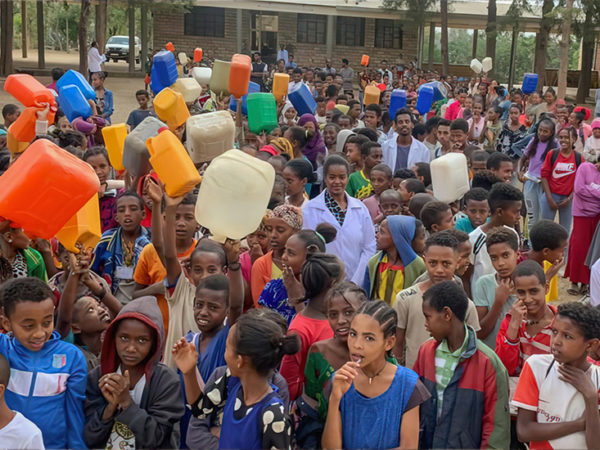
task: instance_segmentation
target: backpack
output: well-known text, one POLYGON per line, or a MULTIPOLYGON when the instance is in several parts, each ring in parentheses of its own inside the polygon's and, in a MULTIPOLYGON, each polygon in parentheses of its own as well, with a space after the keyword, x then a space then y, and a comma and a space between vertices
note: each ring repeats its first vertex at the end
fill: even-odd
MULTIPOLYGON (((551 150, 551 156, 550 167, 553 167, 557 160, 560 152, 560 149, 555 149, 551 150)), ((576 168, 578 168, 582 162, 582 158, 580 153, 574 151, 575 157, 576 168)))

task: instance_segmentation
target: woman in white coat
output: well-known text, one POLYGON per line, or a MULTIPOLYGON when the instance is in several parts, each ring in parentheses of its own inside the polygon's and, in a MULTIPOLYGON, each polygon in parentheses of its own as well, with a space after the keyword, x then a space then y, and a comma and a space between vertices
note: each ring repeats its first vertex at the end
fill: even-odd
POLYGON ((337 256, 345 263, 346 278, 360 285, 364 279, 364 275, 368 260, 376 253, 375 230, 367 208, 361 201, 347 195, 345 191, 349 175, 349 163, 339 155, 330 155, 325 161, 323 167, 323 177, 325 188, 321 194, 307 203, 303 207, 303 228, 315 230, 318 225, 324 222, 328 223, 335 227, 337 231, 336 239, 327 245, 327 252, 337 256))

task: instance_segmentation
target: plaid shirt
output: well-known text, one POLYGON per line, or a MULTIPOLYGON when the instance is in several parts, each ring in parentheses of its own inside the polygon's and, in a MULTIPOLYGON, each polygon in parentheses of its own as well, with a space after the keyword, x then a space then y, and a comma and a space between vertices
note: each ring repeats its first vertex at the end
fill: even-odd
POLYGON ((435 364, 436 384, 438 400, 438 416, 441 415, 444 392, 453 376, 460 359, 466 348, 468 341, 469 333, 466 325, 464 325, 465 331, 465 337, 461 347, 453 352, 450 352, 446 338, 438 346, 435 353, 435 364))

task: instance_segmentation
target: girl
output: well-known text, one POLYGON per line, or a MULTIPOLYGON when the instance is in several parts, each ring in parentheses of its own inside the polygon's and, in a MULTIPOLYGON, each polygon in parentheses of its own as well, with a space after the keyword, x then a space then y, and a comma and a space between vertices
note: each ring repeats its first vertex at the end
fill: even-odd
POLYGON ((284 125, 290 127, 295 126, 297 121, 297 112, 289 100, 286 101, 281 113, 279 120, 280 125, 284 125))
POLYGON ((521 107, 518 103, 512 103, 509 108, 509 117, 503 126, 498 139, 497 146, 497 150, 513 157, 511 150, 514 143, 524 137, 527 133, 526 127, 520 123, 521 107))
POLYGON ((298 126, 302 127, 309 132, 312 136, 302 150, 303 155, 316 167, 317 163, 317 158, 320 156, 325 156, 327 152, 327 147, 326 147, 319 129, 317 121, 313 115, 308 113, 301 116, 298 122, 298 126))
POLYGON ((4 260, 5 269, 9 266, 12 271, 12 278, 33 277, 38 278, 45 282, 47 279, 46 267, 42 255, 36 250, 30 247, 31 241, 22 228, 10 228, 0 235, 0 255, 4 260))
POLYGON ((286 243, 290 236, 296 232, 301 230, 303 222, 302 214, 302 210, 296 207, 289 205, 280 205, 274 209, 271 217, 267 219, 267 231, 270 237, 270 245, 271 251, 257 260, 252 267, 251 278, 251 283, 252 295, 255 306, 258 305, 259 297, 265 286, 270 280, 282 278, 284 266, 282 260, 286 243))
POLYGON ((469 126, 468 141, 469 143, 477 145, 485 124, 485 118, 483 117, 484 105, 484 99, 480 96, 476 96, 473 98, 472 111, 472 117, 467 120, 469 126))
POLYGON ((592 131, 592 135, 586 140, 583 152, 583 156, 587 162, 596 163, 600 154, 600 117, 593 120, 591 125, 592 131))
POLYGON ((292 126, 284 132, 284 138, 288 140, 292 146, 293 152, 293 159, 304 158, 308 160, 303 154, 303 151, 308 142, 313 138, 314 134, 310 131, 301 127, 296 126, 292 126))
POLYGON ((302 207, 309 201, 306 192, 306 187, 307 183, 312 183, 316 182, 316 175, 313 171, 313 167, 308 161, 301 159, 296 159, 286 163, 282 174, 286 182, 286 192, 285 203, 293 206, 302 207))
POLYGON ((99 115, 107 121, 110 126, 111 122, 111 117, 114 111, 113 100, 113 93, 104 87, 105 73, 103 72, 96 72, 92 74, 92 86, 94 87, 96 94, 96 101, 95 101, 97 109, 99 115))
POLYGON ((327 152, 329 155, 336 152, 336 146, 337 136, 340 131, 340 129, 338 125, 334 123, 329 123, 324 127, 323 132, 324 142, 327 148, 327 152))
POLYGON ((561 129, 558 134, 558 139, 560 150, 555 149, 548 152, 541 170, 541 183, 546 196, 540 199, 541 217, 553 221, 557 211, 559 214, 559 222, 569 233, 571 229, 572 218, 571 209, 574 183, 577 169, 581 163, 581 155, 576 153, 573 148, 578 135, 573 127, 561 129))
POLYGON ((252 299, 251 284, 251 275, 252 265, 261 257, 268 253, 269 249, 269 235, 267 229, 267 219, 271 217, 273 211, 267 210, 257 230, 246 237, 247 245, 249 249, 240 255, 241 272, 244 279, 244 312, 254 307, 254 303, 252 299))
POLYGON ((282 278, 269 281, 265 286, 258 300, 259 304, 274 310, 283 316, 289 324, 296 314, 304 308, 304 291, 299 281, 303 264, 308 254, 325 252, 325 245, 335 238, 336 230, 327 224, 322 224, 317 227, 317 231, 303 230, 291 236, 286 242, 282 260, 284 269, 282 278))
POLYGON ((524 195, 528 218, 528 231, 530 232, 532 227, 539 219, 541 215, 541 208, 540 204, 545 194, 541 182, 541 170, 544 160, 551 149, 558 148, 558 143, 555 139, 555 125, 552 120, 545 118, 539 122, 535 136, 527 146, 522 157, 519 161, 518 168, 518 176, 520 181, 524 183, 524 195))
POLYGON ((279 364, 284 355, 292 355, 298 351, 299 345, 296 336, 285 336, 280 326, 262 315, 248 314, 241 317, 231 329, 227 338, 225 358, 229 370, 213 384, 204 386, 204 381, 197 378, 196 363, 198 356, 195 346, 182 339, 173 346, 173 357, 179 369, 183 374, 186 396, 192 406, 192 414, 199 418, 209 417, 215 411, 222 412, 222 424, 219 441, 220 448, 234 448, 257 449, 267 448, 290 449, 291 426, 284 412, 283 402, 274 390, 269 382, 272 372, 279 364))
POLYGON ((304 309, 294 317, 289 328, 289 333, 298 335, 301 342, 301 350, 293 356, 287 356, 283 358, 281 366, 281 373, 287 381, 289 389, 291 402, 301 394, 304 381, 304 374, 307 356, 310 346, 316 342, 334 337, 333 332, 327 320, 327 307, 326 300, 328 292, 332 286, 343 279, 343 266, 335 256, 329 254, 309 253, 303 265, 301 277, 306 305, 304 309))
POLYGON ((395 334, 397 319, 395 311, 388 305, 380 301, 362 303, 351 323, 348 336, 348 347, 351 360, 335 373, 329 403, 328 413, 322 440, 323 448, 329 449, 392 448, 417 448, 419 432, 419 407, 429 396, 424 385, 419 381, 416 372, 388 361, 388 357, 395 343, 395 334))

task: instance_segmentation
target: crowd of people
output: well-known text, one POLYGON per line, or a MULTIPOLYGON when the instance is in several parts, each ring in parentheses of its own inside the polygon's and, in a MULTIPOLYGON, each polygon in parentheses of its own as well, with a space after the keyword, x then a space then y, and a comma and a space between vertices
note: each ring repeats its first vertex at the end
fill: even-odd
MULTIPOLYGON (((59 108, 50 127, 43 111, 36 122, 36 139, 47 139, 90 164, 98 177, 102 237, 95 248, 72 253, 57 240, 31 239, 19 225, 0 218, 0 448, 278 448, 593 448, 600 439, 600 121, 600 111, 565 103, 551 87, 526 95, 482 76, 463 80, 414 67, 365 67, 356 75, 345 58, 337 70, 328 59, 322 67, 303 67, 282 46, 272 70, 255 52, 251 79, 269 92, 275 73, 289 73, 291 90, 303 83, 316 98, 316 113, 299 115, 288 99, 277 103, 278 126, 268 133, 253 134, 237 103, 235 148, 272 165, 276 174, 269 204, 257 229, 242 240, 213 241, 220 230, 207 230, 195 220, 198 187, 179 197, 170 197, 154 171, 137 176, 113 169, 100 132, 114 114, 113 92, 104 87, 104 72, 89 75, 96 94, 91 118, 69 121, 59 108), (435 199, 430 163, 453 152, 466 155, 470 189, 450 203, 435 199), (445 96, 422 115, 416 108, 419 87, 434 80, 445 96), (390 114, 390 97, 395 88, 406 90, 406 105, 390 114), (364 104, 364 88, 373 83, 381 89, 380 103, 364 104), (568 278, 570 299, 558 294, 559 277, 568 278)), ((7 103, 2 110, 5 125, 0 131, 0 175, 23 153, 6 150, 6 131, 19 115, 19 106, 7 103)), ((193 115, 228 109, 230 101, 203 84, 201 96, 187 107, 193 115)), ((154 113, 151 94, 143 88, 134 94, 140 106, 126 120, 130 131, 154 113)), ((194 63, 179 67, 181 76, 191 76, 194 63)), ((65 71, 53 69, 51 90, 65 71)), ((173 132, 187 145, 185 125, 173 132)))

